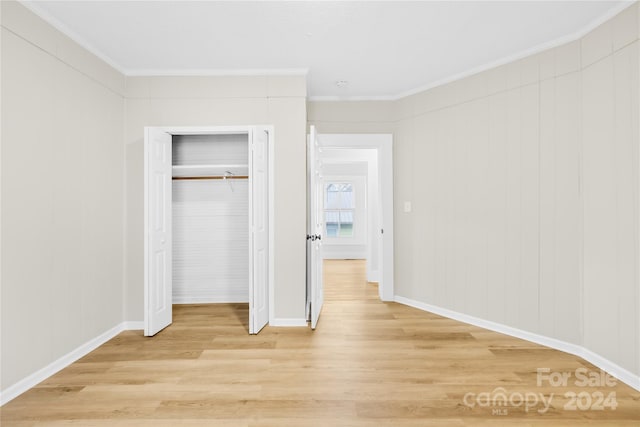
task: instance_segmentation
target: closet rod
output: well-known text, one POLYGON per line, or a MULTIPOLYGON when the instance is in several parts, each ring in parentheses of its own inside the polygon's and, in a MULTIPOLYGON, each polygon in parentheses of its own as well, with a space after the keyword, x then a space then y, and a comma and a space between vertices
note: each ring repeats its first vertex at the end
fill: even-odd
POLYGON ((250 177, 248 176, 241 176, 234 175, 230 176, 186 176, 172 177, 173 180, 214 180, 235 179, 247 179, 250 177))

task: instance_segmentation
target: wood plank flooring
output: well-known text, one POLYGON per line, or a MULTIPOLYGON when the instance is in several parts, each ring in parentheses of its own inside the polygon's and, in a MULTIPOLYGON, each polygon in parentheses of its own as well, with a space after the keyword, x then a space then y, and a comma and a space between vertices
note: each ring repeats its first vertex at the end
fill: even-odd
POLYGON ((365 266, 363 261, 329 261, 325 263, 326 301, 317 330, 266 327, 258 336, 248 336, 248 308, 246 304, 182 305, 174 306, 174 324, 153 338, 143 338, 141 331, 125 332, 1 408, 1 426, 252 426, 353 426, 580 425, 638 426, 640 418, 640 393, 619 382, 613 387, 575 387, 573 376, 566 387, 552 387, 546 380, 538 387, 536 368, 549 368, 551 372, 574 374, 577 367, 600 372, 581 358, 394 303, 379 302, 376 285, 365 282, 365 266), (610 393, 615 394, 616 410, 565 410, 572 401, 564 393, 583 393, 577 401, 584 409, 610 393), (511 401, 502 406, 486 405, 502 391, 511 401), (541 414, 540 392, 547 400, 553 394, 549 410, 541 414), (521 399, 529 400, 528 412, 521 399))

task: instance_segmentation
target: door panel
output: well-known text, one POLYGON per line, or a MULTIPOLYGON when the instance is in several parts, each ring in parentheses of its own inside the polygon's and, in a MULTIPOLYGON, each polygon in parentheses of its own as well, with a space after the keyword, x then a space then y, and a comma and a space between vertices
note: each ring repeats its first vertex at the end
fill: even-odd
POLYGON ((250 238, 250 304, 249 311, 250 315, 249 324, 250 334, 256 334, 269 322, 269 305, 268 290, 269 278, 268 261, 269 257, 268 178, 268 155, 269 133, 264 129, 255 127, 250 143, 250 214, 250 225, 252 232, 250 238))
POLYGON ((172 233, 171 210, 172 205, 171 182, 172 176, 171 135, 158 129, 152 128, 146 128, 145 137, 145 298, 145 325, 144 336, 153 336, 172 322, 172 290, 171 286, 172 274, 172 233))
POLYGON ((309 294, 309 305, 311 328, 316 329, 323 303, 323 276, 322 237, 324 230, 324 217, 322 209, 323 188, 319 155, 319 147, 315 127, 311 125, 308 143, 308 207, 309 211, 308 220, 307 251, 307 287, 309 294))

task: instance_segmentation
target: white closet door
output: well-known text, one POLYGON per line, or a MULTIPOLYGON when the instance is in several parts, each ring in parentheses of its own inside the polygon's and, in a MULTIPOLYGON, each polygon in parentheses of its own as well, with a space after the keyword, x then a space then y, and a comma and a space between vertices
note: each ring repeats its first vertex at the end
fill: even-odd
POLYGON ((307 287, 310 291, 310 306, 311 328, 316 329, 323 303, 323 267, 322 244, 322 236, 324 228, 324 218, 322 210, 323 200, 322 178, 320 171, 321 167, 319 155, 319 146, 315 127, 311 125, 308 143, 308 174, 309 210, 307 244, 308 251, 307 262, 307 278, 308 282, 307 287))
POLYGON ((250 239, 250 304, 249 311, 250 315, 249 324, 250 334, 256 334, 269 322, 269 304, 268 291, 269 273, 268 268, 269 252, 268 184, 268 152, 269 136, 267 130, 260 128, 255 128, 250 139, 249 163, 251 186, 250 193, 250 228, 251 232, 250 239))
POLYGON ((152 336, 172 323, 172 319, 172 203, 172 138, 170 134, 155 128, 145 128, 145 135, 145 287, 145 323, 144 336, 152 336))

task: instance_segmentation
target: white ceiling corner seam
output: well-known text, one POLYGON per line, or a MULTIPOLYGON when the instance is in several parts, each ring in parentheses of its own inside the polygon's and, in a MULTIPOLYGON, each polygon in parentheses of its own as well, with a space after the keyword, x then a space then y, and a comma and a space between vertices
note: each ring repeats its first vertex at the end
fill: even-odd
POLYGON ((397 101, 403 98, 423 92, 441 86, 508 64, 575 41, 580 39, 596 28, 636 3, 640 2, 640 0, 636 0, 628 3, 622 3, 614 7, 579 30, 572 33, 535 46, 517 53, 450 76, 425 85, 401 92, 395 95, 385 96, 362 96, 352 97, 330 96, 313 96, 309 98, 310 101, 315 102, 354 101, 397 101))
POLYGON ((114 60, 96 48, 82 37, 70 29, 63 23, 49 13, 38 6, 33 2, 29 0, 16 0, 22 5, 66 36, 92 54, 123 75, 127 77, 126 69, 119 64, 114 60))
POLYGON ((130 77, 153 76, 171 76, 175 77, 184 76, 306 76, 310 73, 307 68, 285 68, 281 69, 275 68, 273 69, 179 69, 175 70, 167 69, 140 69, 126 70, 125 75, 130 77))
MULTIPOLYGON (((370 96, 309 96, 308 101, 319 102, 344 101, 394 101, 450 83, 539 53, 580 39, 597 27, 638 2, 638 0, 618 4, 596 19, 581 29, 572 33, 538 45, 520 52, 447 77, 394 95, 370 96)), ((260 75, 273 76, 303 76, 308 77, 310 71, 306 68, 270 69, 197 69, 188 70, 146 69, 130 70, 125 68, 108 56, 103 53, 56 18, 29 0, 16 0, 39 17, 88 51, 125 76, 175 76, 256 76, 260 75)))
POLYGON ((429 84, 402 92, 394 96, 394 101, 459 80, 468 77, 511 63, 572 42, 577 41, 605 22, 611 19, 629 7, 638 2, 637 1, 626 3, 621 3, 596 19, 581 29, 575 32, 535 46, 520 52, 457 74, 448 77, 429 84))
POLYGON ((395 101, 401 98, 401 95, 382 95, 380 96, 310 96, 307 100, 314 102, 329 102, 344 101, 348 102, 367 101, 395 101))
POLYGON ((22 5, 76 43, 126 77, 155 76, 264 76, 307 76, 310 71, 306 68, 268 69, 188 69, 183 70, 149 69, 142 69, 138 70, 125 68, 116 61, 102 52, 59 20, 30 0, 16 0, 22 5))

